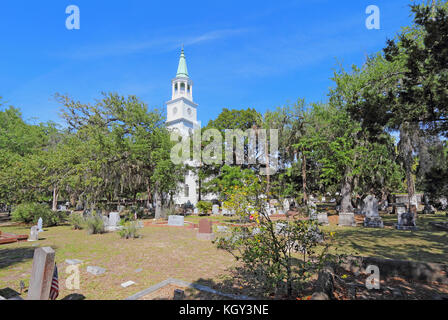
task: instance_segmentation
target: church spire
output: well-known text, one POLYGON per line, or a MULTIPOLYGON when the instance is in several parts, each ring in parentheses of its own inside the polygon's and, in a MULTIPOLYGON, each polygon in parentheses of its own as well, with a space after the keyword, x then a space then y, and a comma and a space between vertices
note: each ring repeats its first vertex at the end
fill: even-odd
POLYGON ((176 77, 189 77, 188 72, 186 60, 183 46, 182 47, 181 56, 180 56, 178 68, 176 77))

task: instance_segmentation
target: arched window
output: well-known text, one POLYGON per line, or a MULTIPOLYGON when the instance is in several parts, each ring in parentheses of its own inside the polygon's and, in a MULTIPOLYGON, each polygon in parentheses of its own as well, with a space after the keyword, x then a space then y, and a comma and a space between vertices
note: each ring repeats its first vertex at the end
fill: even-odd
POLYGON ((185 197, 189 197, 190 189, 188 184, 185 184, 184 189, 185 187, 184 191, 184 195, 185 197))

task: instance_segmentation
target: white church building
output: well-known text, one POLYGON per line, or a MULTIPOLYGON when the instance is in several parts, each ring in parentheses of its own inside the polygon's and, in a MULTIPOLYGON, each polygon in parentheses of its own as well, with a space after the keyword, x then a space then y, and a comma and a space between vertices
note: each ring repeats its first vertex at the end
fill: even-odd
MULTIPOLYGON (((167 118, 166 125, 169 130, 178 130, 183 135, 192 135, 194 129, 200 129, 200 124, 197 120, 197 112, 198 104, 194 103, 193 98, 193 81, 190 79, 183 47, 180 58, 176 76, 172 81, 172 99, 166 103, 167 107, 167 118)), ((190 170, 185 177, 185 181, 180 187, 180 192, 174 198, 175 204, 183 204, 189 202, 195 206, 198 201, 198 175, 190 170)), ((188 161, 189 165, 195 166, 194 161, 188 161)))

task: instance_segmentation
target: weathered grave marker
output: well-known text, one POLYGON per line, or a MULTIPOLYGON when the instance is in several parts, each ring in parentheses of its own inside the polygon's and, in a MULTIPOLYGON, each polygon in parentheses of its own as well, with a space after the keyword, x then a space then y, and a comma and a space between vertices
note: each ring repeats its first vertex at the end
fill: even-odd
POLYGON ((87 268, 87 272, 92 274, 95 275, 100 275, 106 272, 106 269, 96 266, 88 266, 87 268))
POLYGON ((212 224, 212 222, 207 219, 201 219, 199 223, 199 229, 197 234, 197 238, 201 240, 213 240, 215 236, 213 233, 212 224))
POLYGON ((184 216, 170 215, 168 218, 168 225, 171 226, 184 226, 184 216))
POLYGON ((378 207, 378 200, 372 195, 368 195, 364 200, 363 213, 365 214, 364 225, 365 227, 378 228, 383 228, 384 226, 383 222, 379 214, 378 207))
POLYGON ((30 236, 28 240, 28 241, 32 242, 30 241, 37 241, 39 240, 38 233, 39 233, 38 231, 38 227, 36 226, 32 226, 30 230, 30 236))
POLYGON ((49 298, 52 280, 54 271, 55 263, 55 251, 50 247, 43 247, 35 249, 33 259, 32 269, 29 289, 28 292, 28 300, 48 300, 49 298))

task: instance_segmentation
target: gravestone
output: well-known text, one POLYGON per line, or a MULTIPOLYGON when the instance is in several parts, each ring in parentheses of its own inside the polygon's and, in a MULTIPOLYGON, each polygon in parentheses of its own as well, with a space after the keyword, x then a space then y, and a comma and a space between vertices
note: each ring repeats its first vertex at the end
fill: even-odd
POLYGON ((439 202, 440 206, 441 211, 442 210, 446 210, 448 207, 448 201, 447 197, 441 197, 438 202, 439 202))
POLYGON ((95 275, 100 275, 105 273, 106 271, 106 269, 96 266, 88 266, 87 268, 87 272, 92 274, 95 275))
POLYGON ((30 231, 30 235, 28 239, 28 241, 38 241, 39 239, 39 235, 38 237, 39 232, 38 231, 38 227, 36 226, 32 226, 30 231))
POLYGON ((329 225, 329 222, 327 213, 326 212, 324 213, 318 213, 317 215, 317 219, 319 223, 319 224, 328 225, 329 225))
POLYGON ((50 291, 52 282, 55 265, 55 251, 50 247, 44 247, 35 249, 34 254, 29 288, 28 291, 28 300, 49 300, 50 291))
POLYGON ((212 210, 213 215, 218 215, 219 213, 219 205, 213 205, 212 210))
POLYGON ((106 216, 102 216, 103 223, 105 227, 105 228, 109 227, 109 218, 106 216))
POLYGON ((229 230, 230 229, 226 226, 219 226, 218 224, 217 229, 217 231, 220 232, 228 232, 229 230))
POLYGON ((43 227, 43 219, 40 217, 38 220, 37 229, 38 227, 38 232, 42 232, 44 231, 42 227, 43 227))
POLYGON ((340 212, 339 214, 339 218, 338 225, 341 226, 346 226, 355 227, 356 225, 355 216, 354 218, 354 213, 344 213, 340 212))
POLYGON ((286 213, 290 210, 290 204, 288 200, 289 199, 284 199, 283 204, 283 208, 286 213))
POLYGON ((65 262, 70 265, 75 265, 82 264, 83 262, 82 260, 74 259, 66 259, 65 262))
POLYGON ((397 212, 398 222, 396 225, 396 229, 401 230, 416 230, 418 229, 416 225, 414 214, 405 209, 407 208, 403 206, 397 206, 397 212))
POLYGON ((184 216, 172 215, 171 214, 168 218, 168 225, 171 226, 184 226, 184 216))
POLYGON ((215 236, 213 233, 212 222, 207 219, 201 219, 199 222, 199 229, 197 234, 197 238, 201 240, 212 240, 216 237, 215 236))
POLYGON ((227 208, 223 207, 222 210, 222 214, 225 216, 229 214, 227 208))
POLYGON ((317 206, 315 202, 311 200, 308 202, 309 212, 309 219, 312 220, 316 220, 318 219, 317 206))
POLYGON ((135 284, 137 284, 133 281, 128 281, 126 282, 121 284, 122 287, 125 288, 126 288, 135 284))
POLYGON ((380 206, 380 210, 385 211, 387 211, 387 209, 389 205, 388 201, 386 198, 385 200, 381 202, 380 206))
POLYGON ((428 195, 426 193, 424 196, 424 206, 423 213, 426 214, 434 214, 436 213, 436 209, 430 204, 430 200, 428 195))
POLYGON ((365 215, 364 224, 365 227, 376 228, 383 228, 384 226, 383 222, 379 214, 378 209, 378 201, 373 195, 369 195, 364 199, 363 204, 364 202, 363 210, 365 215))
POLYGON ((117 212, 112 212, 109 214, 108 225, 114 227, 118 226, 118 225, 120 221, 120 214, 117 212))
POLYGON ((194 214, 197 215, 199 214, 199 209, 197 208, 194 209, 194 214))

